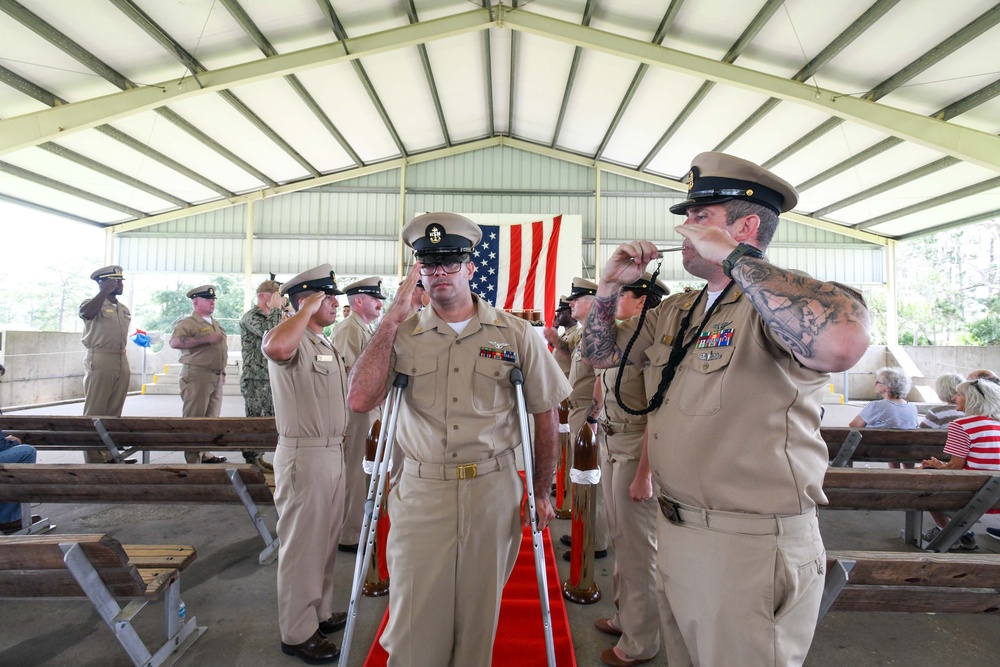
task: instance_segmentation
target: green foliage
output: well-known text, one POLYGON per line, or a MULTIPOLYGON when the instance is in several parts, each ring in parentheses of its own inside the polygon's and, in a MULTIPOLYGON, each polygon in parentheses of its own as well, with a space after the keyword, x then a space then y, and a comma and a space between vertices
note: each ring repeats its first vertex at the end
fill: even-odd
POLYGON ((967 332, 969 339, 974 344, 984 346, 995 346, 1000 345, 1000 315, 994 314, 990 314, 985 317, 974 322, 968 325, 967 332))

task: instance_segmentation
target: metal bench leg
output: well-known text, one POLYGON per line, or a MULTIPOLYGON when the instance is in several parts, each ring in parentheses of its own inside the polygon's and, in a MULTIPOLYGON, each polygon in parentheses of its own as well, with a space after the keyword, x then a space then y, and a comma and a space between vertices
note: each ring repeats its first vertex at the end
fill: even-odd
POLYGON ((856 430, 852 429, 845 440, 842 444, 830 466, 843 468, 847 466, 863 436, 856 430))
POLYGON ((166 667, 173 664, 180 656, 207 628, 196 626, 196 619, 192 618, 181 625, 178 619, 179 593, 179 577, 169 584, 166 595, 165 607, 168 618, 166 625, 168 636, 166 642, 152 655, 133 627, 131 620, 140 609, 146 605, 145 601, 131 603, 123 610, 111 594, 78 543, 65 543, 59 545, 64 554, 64 562, 101 617, 111 630, 136 667, 166 667))
POLYGON ((114 461, 119 462, 123 460, 126 456, 118 448, 100 418, 93 419, 95 428, 105 445, 109 453, 114 461))
POLYGON ((920 548, 922 544, 922 523, 923 511, 905 511, 905 519, 904 528, 902 536, 904 543, 920 548))
POLYGON ((279 544, 279 540, 276 536, 272 536, 263 519, 262 515, 253 501, 245 484, 235 468, 227 468, 226 472, 258 532, 264 541, 266 546, 259 556, 258 560, 261 565, 272 563, 277 557, 277 552, 279 544))
POLYGON ((857 561, 844 559, 834 561, 829 568, 825 580, 825 585, 818 616, 817 623, 824 617, 848 581, 850 573, 857 561))
POLYGON ((951 519, 946 527, 930 542, 926 545, 925 550, 942 553, 949 551, 950 547, 989 509, 993 507, 1000 498, 1000 476, 992 476, 977 492, 967 505, 957 512, 951 519))

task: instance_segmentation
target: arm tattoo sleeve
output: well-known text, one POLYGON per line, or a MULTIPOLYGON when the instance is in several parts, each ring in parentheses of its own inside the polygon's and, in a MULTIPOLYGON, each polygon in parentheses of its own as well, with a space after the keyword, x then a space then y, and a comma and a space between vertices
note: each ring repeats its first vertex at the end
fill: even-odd
POLYGON ((596 368, 605 368, 617 365, 621 361, 622 351, 617 345, 617 333, 614 317, 619 296, 617 292, 613 297, 596 297, 585 324, 582 348, 583 356, 596 368))
POLYGON ((793 353, 803 358, 813 358, 817 343, 833 325, 846 322, 865 322, 865 305, 843 289, 796 272, 785 271, 762 260, 743 258, 732 271, 733 277, 749 298, 772 331, 789 345, 793 353))

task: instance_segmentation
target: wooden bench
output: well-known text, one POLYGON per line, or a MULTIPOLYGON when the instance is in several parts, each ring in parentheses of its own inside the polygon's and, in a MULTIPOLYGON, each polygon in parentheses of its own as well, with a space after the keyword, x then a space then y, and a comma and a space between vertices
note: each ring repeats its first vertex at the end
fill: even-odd
POLYGON ((893 510, 907 512, 903 537, 905 542, 931 551, 946 552, 988 509, 1000 509, 1000 473, 965 470, 959 471, 831 468, 827 470, 823 487, 829 501, 827 509, 893 510), (930 543, 924 545, 922 538, 922 515, 924 511, 954 512, 951 521, 930 543))
POLYGON ((135 665, 155 666, 172 663, 207 629, 198 626, 194 615, 179 620, 180 575, 197 557, 192 546, 139 546, 123 545, 108 535, 46 535, 42 536, 12 536, 0 539, 0 599, 19 599, 88 598, 135 665), (166 641, 159 648, 149 649, 132 626, 132 620, 147 603, 162 598, 164 603, 166 641), (130 600, 123 609, 118 600, 130 600))
POLYGON ((901 553, 854 551, 828 552, 826 586, 820 610, 820 619, 829 611, 901 612, 922 613, 997 613, 1000 609, 1000 555, 901 553))
POLYGON ((213 418, 151 417, 96 417, 33 415, 1 415, 0 428, 8 435, 14 435, 39 450, 60 450, 101 451, 109 454, 118 462, 139 451, 144 454, 143 462, 148 463, 148 451, 274 451, 278 438, 274 417, 248 418, 223 417, 213 418))
POLYGON ((901 430, 897 429, 857 429, 834 427, 821 427, 820 432, 821 436, 828 445, 830 463, 835 467, 846 467, 849 462, 879 462, 918 463, 933 456, 946 460, 943 450, 948 430, 928 429, 901 430))
MULTIPOLYGON (((259 469, 250 465, 151 465, 111 466, 92 464, 0 464, 0 502, 45 503, 242 503, 266 545, 258 560, 263 565, 277 558, 278 538, 270 534, 257 505, 273 505, 273 494, 267 478, 259 469)), ((48 519, 44 518, 35 524, 47 524, 48 519)))

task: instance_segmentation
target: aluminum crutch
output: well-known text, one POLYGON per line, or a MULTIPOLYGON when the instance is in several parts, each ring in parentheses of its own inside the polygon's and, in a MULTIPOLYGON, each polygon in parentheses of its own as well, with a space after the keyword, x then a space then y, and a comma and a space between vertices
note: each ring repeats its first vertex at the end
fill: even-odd
POLYGON ((541 606, 546 648, 547 664, 552 667, 556 665, 554 644, 549 603, 547 579, 541 533, 538 527, 538 522, 533 485, 534 472, 533 467, 533 457, 527 419, 526 407, 523 392, 524 376, 519 368, 512 368, 510 375, 510 380, 515 389, 520 429, 525 479, 528 501, 528 509, 532 534, 532 542, 541 606))
POLYGON ((408 384, 408 375, 398 374, 395 380, 387 402, 386 417, 388 428, 381 431, 378 439, 367 499, 364 506, 364 515, 360 538, 363 548, 359 548, 356 559, 351 595, 338 665, 346 666, 348 662, 354 628, 356 623, 357 607, 365 577, 365 569, 377 536, 377 524, 380 517, 382 495, 386 485, 388 461, 394 440, 403 390, 408 384))

